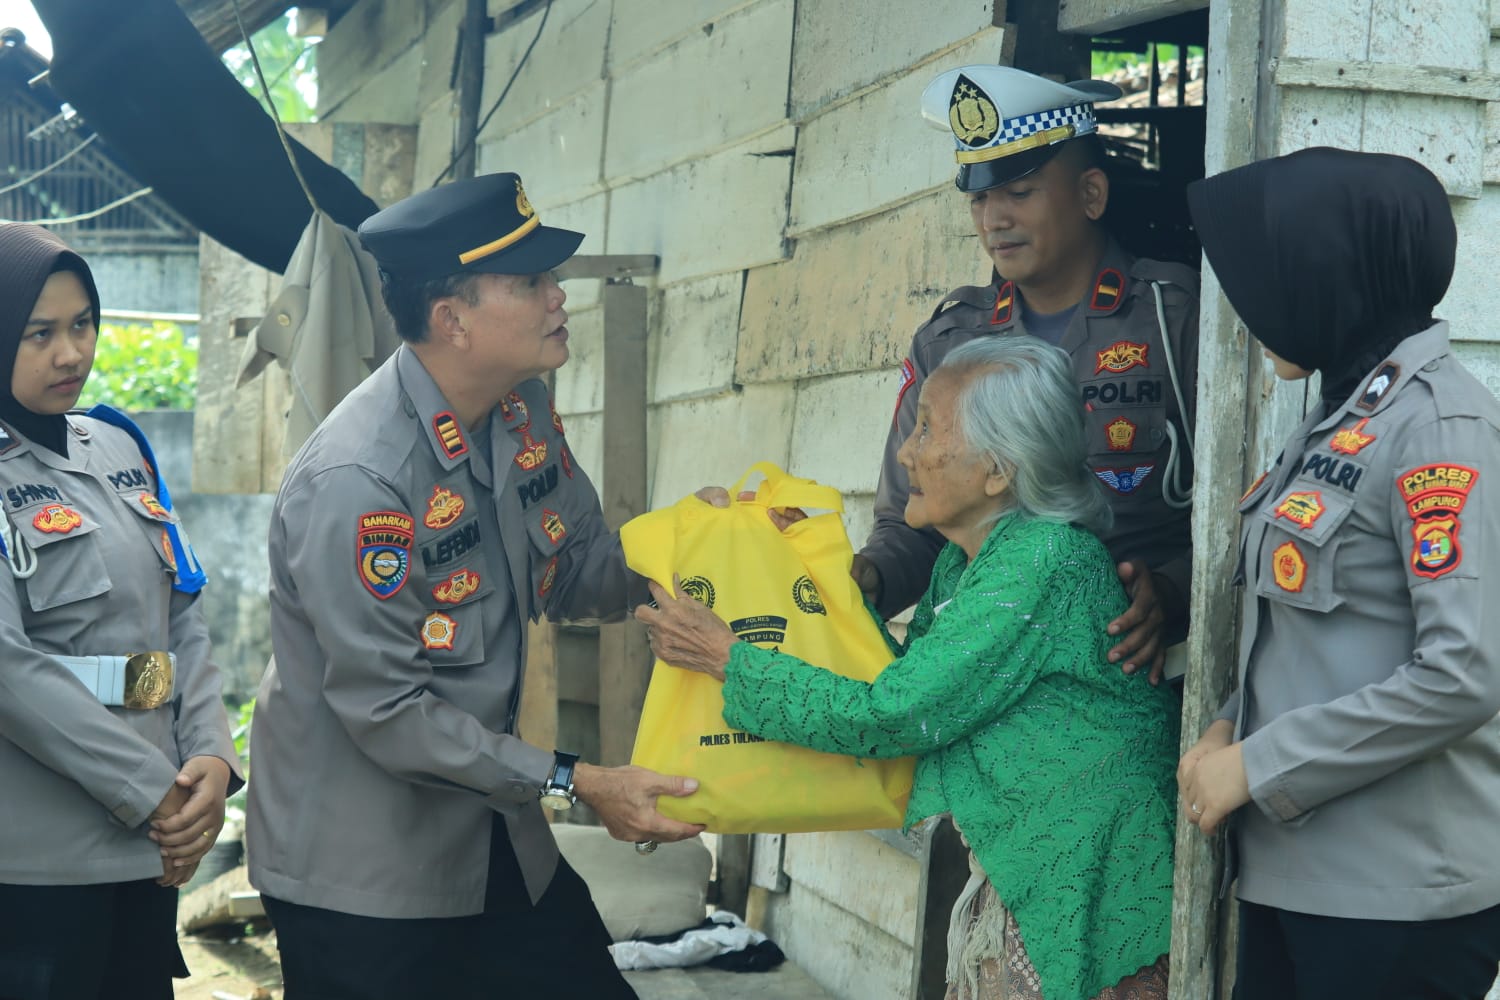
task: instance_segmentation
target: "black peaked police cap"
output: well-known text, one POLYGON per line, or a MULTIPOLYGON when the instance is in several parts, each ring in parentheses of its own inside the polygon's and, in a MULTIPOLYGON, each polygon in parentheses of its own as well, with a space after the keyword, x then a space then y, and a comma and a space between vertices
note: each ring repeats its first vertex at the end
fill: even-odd
POLYGON ((421 282, 465 272, 504 274, 533 274, 548 271, 572 256, 585 236, 579 232, 542 226, 539 216, 527 197, 516 173, 497 173, 461 180, 415 194, 373 215, 358 227, 361 241, 387 275, 398 281, 421 282))

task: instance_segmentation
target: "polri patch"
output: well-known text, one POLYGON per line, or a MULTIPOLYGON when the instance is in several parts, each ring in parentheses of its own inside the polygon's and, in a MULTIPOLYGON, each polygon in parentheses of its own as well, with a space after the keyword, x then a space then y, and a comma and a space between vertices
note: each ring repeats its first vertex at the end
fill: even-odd
POLYGON ((450 616, 441 612, 430 612, 421 627, 421 636, 424 648, 428 650, 453 650, 458 623, 450 616))
POLYGON ((444 453, 450 460, 458 458, 468 451, 468 446, 455 415, 450 411, 443 411, 433 416, 433 427, 444 453))
POLYGON ((1094 470, 1097 477, 1114 492, 1123 495, 1130 495, 1137 491, 1145 482, 1154 469, 1154 463, 1124 468, 1098 468, 1094 470))
POLYGON ((446 528, 456 522, 463 514, 466 504, 465 500, 462 496, 445 487, 435 485, 423 520, 425 527, 436 529, 446 528))
POLYGON ((1090 305, 1091 311, 1110 312, 1119 305, 1124 287, 1124 277, 1118 269, 1108 268, 1098 274, 1090 305))
POLYGON ((357 571, 363 586, 378 599, 386 600, 398 593, 408 580, 414 533, 414 520, 409 514, 397 511, 371 511, 360 515, 357 524, 357 571))
POLYGON ((1376 441, 1376 435, 1363 433, 1364 429, 1369 424, 1369 418, 1362 418, 1352 426, 1340 429, 1333 435, 1329 446, 1332 451, 1348 455, 1357 455, 1363 448, 1376 441))
POLYGON ((1380 367, 1367 384, 1356 404, 1360 409, 1374 410, 1394 385, 1400 374, 1400 366, 1388 362, 1380 367))
POLYGON ((1118 341, 1101 351, 1097 352, 1095 375, 1106 371, 1118 374, 1128 371, 1135 367, 1149 368, 1148 358, 1149 344, 1136 343, 1122 340, 1118 341))
POLYGON ((1133 448, 1138 426, 1124 416, 1119 416, 1108 424, 1105 429, 1107 437, 1109 450, 1114 451, 1128 451, 1133 448))
POLYGON ((481 584, 481 576, 467 569, 463 569, 454 573, 448 578, 434 587, 432 593, 435 600, 447 604, 457 604, 478 591, 481 584))
POLYGON ((510 423, 514 419, 520 421, 512 430, 524 430, 529 428, 531 422, 527 405, 518 393, 512 392, 502 404, 510 415, 506 416, 506 422, 510 423))
POLYGON ((46 505, 33 517, 33 525, 43 533, 68 534, 83 524, 83 518, 77 511, 69 507, 54 503, 46 505))
POLYGON ((1296 491, 1288 495, 1276 509, 1274 518, 1285 518, 1305 530, 1311 528, 1326 511, 1320 491, 1296 491))
POLYGON ((1272 556, 1273 579, 1281 589, 1294 593, 1303 591, 1306 580, 1307 564, 1302 552, 1295 542, 1287 541, 1275 549, 1272 556))
POLYGON ((561 541, 567 535, 567 530, 559 515, 555 512, 544 508, 541 519, 541 527, 551 542, 555 544, 561 541))

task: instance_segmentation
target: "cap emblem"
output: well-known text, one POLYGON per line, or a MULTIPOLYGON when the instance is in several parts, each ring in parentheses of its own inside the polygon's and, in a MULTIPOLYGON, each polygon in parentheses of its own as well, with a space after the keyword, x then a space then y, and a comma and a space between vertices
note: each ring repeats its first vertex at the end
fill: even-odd
POLYGON ((954 135, 963 143, 971 148, 984 146, 993 141, 998 131, 1000 119, 995 105, 981 89, 963 74, 959 74, 950 100, 949 121, 954 135))
POLYGON ((524 191, 521 181, 518 177, 516 180, 516 188, 517 194, 516 203, 517 211, 524 217, 531 217, 536 214, 534 209, 524 191))

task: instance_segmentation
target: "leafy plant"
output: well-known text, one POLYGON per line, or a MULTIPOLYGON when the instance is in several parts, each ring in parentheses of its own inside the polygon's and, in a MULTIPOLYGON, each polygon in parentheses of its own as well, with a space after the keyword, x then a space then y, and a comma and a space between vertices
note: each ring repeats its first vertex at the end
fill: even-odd
MULTIPOLYGON (((290 27, 293 10, 252 35, 252 41, 278 114, 283 122, 309 122, 316 119, 312 108, 316 102, 316 47, 310 39, 294 37, 290 27)), ((247 47, 242 44, 229 48, 221 59, 239 82, 264 106, 264 96, 247 47)))
POLYGON ((78 403, 82 408, 102 403, 127 411, 158 409, 194 409, 198 360, 197 343, 186 338, 181 328, 171 323, 155 322, 148 324, 102 324, 99 333, 93 369, 78 403))

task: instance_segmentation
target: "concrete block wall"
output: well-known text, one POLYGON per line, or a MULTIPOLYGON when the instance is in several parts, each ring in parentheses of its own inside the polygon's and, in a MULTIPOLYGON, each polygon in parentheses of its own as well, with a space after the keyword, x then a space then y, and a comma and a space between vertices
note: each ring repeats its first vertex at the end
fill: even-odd
MULTIPOLYGON (((651 505, 666 506, 707 483, 728 484, 756 461, 768 460, 841 489, 854 544, 868 535, 880 457, 897 390, 897 370, 915 329, 950 287, 988 280, 961 196, 952 189, 953 163, 948 140, 919 117, 918 99, 930 78, 955 64, 1004 61, 1006 40, 995 22, 994 0, 885 0, 859 5, 806 0, 555 0, 536 48, 477 141, 479 171, 519 171, 545 224, 584 231, 583 253, 658 254, 661 270, 649 283, 648 448, 651 505)), ((862 833, 787 837, 785 868, 792 884, 767 907, 768 932, 835 996, 864 999, 906 996, 910 989, 918 873, 915 860, 862 833)), ((328 35, 346 52, 362 47, 356 36, 384 29, 393 36, 365 39, 363 67, 342 56, 320 64, 320 72, 352 75, 323 82, 340 115, 409 74, 393 110, 418 125, 415 186, 427 187, 451 158, 455 96, 447 87, 461 0, 401 3, 404 13, 380 11, 399 0, 363 0, 328 35)), ((601 466, 603 331, 598 282, 568 282, 572 360, 556 377, 557 399, 579 462, 597 481, 601 466)), ((542 23, 540 7, 487 38, 483 107, 487 112, 542 23)), ((489 0, 492 17, 511 11, 517 0, 489 0)))

